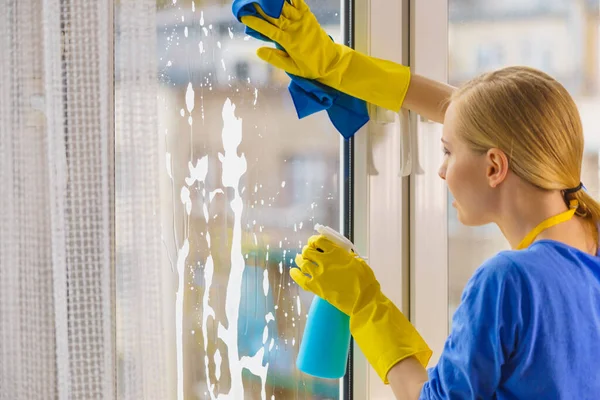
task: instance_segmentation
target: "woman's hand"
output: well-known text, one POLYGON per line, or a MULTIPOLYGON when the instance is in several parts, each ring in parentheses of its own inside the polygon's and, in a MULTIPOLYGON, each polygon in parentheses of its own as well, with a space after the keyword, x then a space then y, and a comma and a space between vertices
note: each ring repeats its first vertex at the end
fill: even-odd
MULTIPOLYGON (((290 269, 290 276, 303 288, 314 293, 345 313, 350 316, 350 330, 354 339, 382 380, 388 384, 388 372, 403 360, 413 357, 418 363, 420 369, 419 380, 432 353, 428 346, 413 326, 394 304, 383 294, 372 270, 362 259, 335 244, 323 235, 318 235, 310 238, 302 253, 296 257, 296 264, 300 267, 290 269)), ((403 393, 403 382, 396 382, 394 386, 397 393, 403 393)), ((411 382, 409 393, 415 387, 411 382)), ((404 365, 412 365, 409 360, 404 365)))
POLYGON ((380 286, 372 270, 366 262, 357 256, 338 246, 322 235, 315 235, 309 239, 301 254, 297 255, 295 261, 299 268, 291 268, 290 273, 291 277, 304 289, 311 292, 324 299, 347 315, 351 315, 357 306, 368 299, 364 297, 371 297, 380 290, 380 286))
POLYGON ((275 66, 293 75, 316 80, 325 85, 362 100, 395 111, 399 111, 408 90, 410 79, 410 69, 404 65, 368 56, 343 45, 335 43, 321 27, 313 14, 303 0, 294 0, 294 6, 285 1, 279 18, 268 17, 258 6, 257 9, 262 18, 251 16, 242 17, 242 23, 279 44, 285 51, 267 47, 258 48, 257 54, 260 58, 275 66))
POLYGON ((263 60, 291 74, 311 79, 326 78, 331 72, 331 68, 340 57, 340 53, 345 47, 334 43, 327 33, 320 26, 315 16, 303 0, 294 0, 293 5, 284 0, 281 16, 277 19, 269 17, 258 6, 254 6, 264 19, 251 16, 242 17, 242 23, 269 38, 283 47, 285 51, 268 47, 262 47, 258 49, 257 54, 263 60))

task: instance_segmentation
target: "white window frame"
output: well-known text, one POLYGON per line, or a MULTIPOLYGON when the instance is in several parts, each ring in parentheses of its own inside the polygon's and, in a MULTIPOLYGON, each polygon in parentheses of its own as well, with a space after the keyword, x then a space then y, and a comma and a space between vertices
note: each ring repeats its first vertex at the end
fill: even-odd
MULTIPOLYGON (((447 192, 445 183, 438 177, 437 172, 443 156, 440 148, 441 125, 404 111, 392 117, 378 109, 371 109, 372 121, 354 136, 354 240, 359 252, 369 257, 369 262, 388 297, 407 315, 435 352, 429 366, 435 365, 448 335, 448 273, 447 192)), ((447 82, 448 29, 448 0, 389 0, 384 2, 371 0, 355 0, 354 19, 355 49, 370 55, 410 65, 413 72, 437 80, 447 82)), ((383 384, 355 343, 353 365, 353 399, 370 400, 395 399, 390 387, 383 384)))
MULTIPOLYGON (((416 164, 415 171, 411 176, 411 287, 411 320, 434 352, 429 367, 436 365, 449 332, 448 274, 449 270, 448 249, 448 230, 447 187, 445 183, 438 175, 438 170, 443 160, 440 140, 443 126, 418 116, 413 116, 410 127, 417 148, 414 152, 416 164)), ((414 73, 443 82, 448 82, 448 0, 411 0, 411 30, 410 34, 411 68, 414 73)))
MULTIPOLYGON (((406 168, 410 155, 408 151, 408 113, 395 114, 371 107, 371 120, 367 126, 356 134, 354 140, 354 241, 359 252, 366 255, 386 295, 405 313, 409 312, 409 207, 409 177, 405 176, 410 167, 406 168)), ((355 0, 354 19, 355 48, 363 53, 405 64, 409 62, 408 42, 409 0, 389 0, 384 2, 372 0, 355 0)), ((355 343, 353 365, 353 398, 363 400, 394 399, 391 388, 383 384, 355 343)))

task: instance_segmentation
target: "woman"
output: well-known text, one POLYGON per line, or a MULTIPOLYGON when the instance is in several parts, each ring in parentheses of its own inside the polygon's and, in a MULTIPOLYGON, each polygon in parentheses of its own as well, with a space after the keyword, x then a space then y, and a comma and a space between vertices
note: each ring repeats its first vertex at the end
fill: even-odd
POLYGON ((481 266, 467 284, 453 320, 452 330, 436 367, 425 370, 432 351, 402 313, 384 295, 368 264, 319 235, 311 237, 290 273, 299 286, 313 292, 349 315, 353 337, 384 382, 389 383, 398 399, 450 399, 485 398, 512 399, 599 399, 600 393, 600 258, 597 254, 600 206, 582 188, 580 177, 583 149, 583 132, 577 108, 566 90, 556 81, 540 71, 523 67, 507 68, 478 77, 458 89, 417 76, 411 77, 407 67, 366 56, 331 41, 302 0, 284 4, 280 19, 244 17, 242 22, 279 43, 287 52, 268 48, 259 49, 258 56, 290 73, 310 78, 372 103, 395 110, 403 106, 445 125, 442 139, 445 158, 439 172, 453 194, 460 222, 473 226, 496 222, 513 249, 496 255, 481 266))

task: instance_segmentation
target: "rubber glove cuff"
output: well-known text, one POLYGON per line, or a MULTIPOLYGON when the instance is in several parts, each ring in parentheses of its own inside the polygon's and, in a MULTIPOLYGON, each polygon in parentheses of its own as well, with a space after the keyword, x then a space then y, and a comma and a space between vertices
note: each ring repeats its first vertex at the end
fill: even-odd
POLYGON ((350 330, 353 337, 378 375, 385 384, 389 383, 387 376, 391 368, 399 362, 413 355, 425 369, 432 355, 432 351, 416 329, 404 315, 381 291, 378 285, 365 293, 365 298, 358 302, 350 317, 350 330))
POLYGON ((336 44, 339 48, 337 58, 328 69, 326 75, 316 80, 322 83, 354 97, 362 99, 372 104, 397 112, 401 109, 409 87, 411 76, 411 72, 409 67, 390 61, 368 56, 344 45, 336 44))

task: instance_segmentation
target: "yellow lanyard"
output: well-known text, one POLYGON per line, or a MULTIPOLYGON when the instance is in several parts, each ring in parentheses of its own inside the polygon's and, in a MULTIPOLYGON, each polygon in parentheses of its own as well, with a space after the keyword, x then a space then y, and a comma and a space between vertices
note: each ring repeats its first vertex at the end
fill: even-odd
POLYGON ((542 222, 531 231, 520 243, 517 248, 517 250, 525 249, 531 245, 539 234, 545 230, 551 227, 567 221, 571 219, 574 215, 579 205, 578 200, 571 200, 569 206, 569 210, 555 216, 551 217, 547 219, 542 222))

